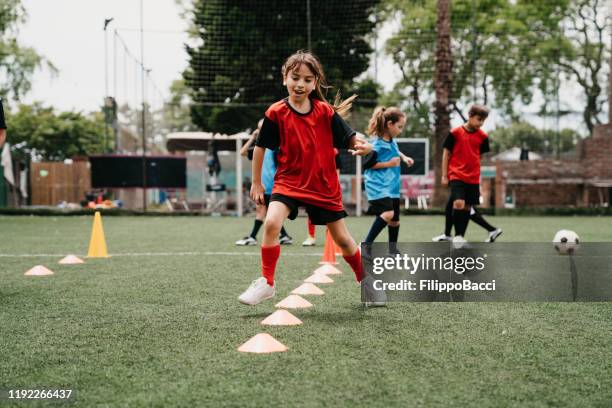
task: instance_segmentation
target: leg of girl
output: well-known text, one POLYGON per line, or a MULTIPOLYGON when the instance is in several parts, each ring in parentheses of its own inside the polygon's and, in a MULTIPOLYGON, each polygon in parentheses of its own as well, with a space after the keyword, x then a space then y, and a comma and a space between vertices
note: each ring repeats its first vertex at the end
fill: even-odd
POLYGON ((359 247, 355 243, 349 232, 343 219, 327 224, 332 237, 341 250, 344 258, 351 267, 355 275, 357 281, 361 283, 362 289, 362 300, 366 305, 375 306, 385 306, 387 298, 385 292, 373 289, 373 280, 371 276, 364 276, 359 247))
POLYGON ((350 266, 354 273, 357 281, 361 282, 363 274, 361 259, 361 254, 359 248, 350 234, 343 219, 341 219, 334 222, 327 224, 327 226, 333 239, 340 249, 341 249, 343 257, 350 266))
POLYGON ((280 254, 279 233, 284 222, 291 210, 283 203, 276 201, 272 201, 269 206, 264 225, 264 234, 261 248, 262 266, 262 277, 254 280, 249 288, 239 297, 239 301, 244 304, 251 305, 255 305, 274 296, 275 292, 274 287, 274 279, 276 264, 280 254))
POLYGON ((393 254, 398 253, 397 246, 398 238, 399 234, 400 222, 398 221, 390 221, 388 225, 389 247, 389 252, 393 254))

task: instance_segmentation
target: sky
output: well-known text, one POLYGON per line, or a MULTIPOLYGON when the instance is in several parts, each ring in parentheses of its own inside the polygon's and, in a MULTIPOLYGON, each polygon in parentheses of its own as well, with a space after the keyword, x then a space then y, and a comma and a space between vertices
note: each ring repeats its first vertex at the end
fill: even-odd
MULTIPOLYGON (((103 102, 105 91, 105 71, 104 18, 115 18, 107 27, 108 46, 109 94, 113 94, 114 84, 113 41, 115 28, 131 54, 140 59, 140 0, 22 0, 28 14, 28 21, 20 29, 19 40, 25 45, 33 47, 52 62, 60 71, 55 77, 44 71, 35 73, 32 91, 23 99, 26 103, 39 100, 60 110, 75 110, 86 111, 97 110, 103 102)), ((188 62, 184 48, 187 37, 185 31, 187 24, 179 15, 180 10, 173 0, 143 1, 144 53, 145 68, 150 69, 147 93, 150 98, 160 98, 159 92, 167 97, 170 83, 179 77, 188 62)), ((117 99, 134 99, 135 92, 140 99, 140 76, 134 81, 136 62, 126 55, 122 45, 118 41, 117 76, 117 99)))
MULTIPOLYGON (((141 98, 139 65, 128 53, 140 61, 141 57, 140 34, 140 0, 22 0, 29 16, 27 23, 20 28, 19 39, 22 44, 33 47, 53 63, 59 71, 54 77, 49 71, 40 71, 35 73, 32 91, 26 95, 23 102, 41 101, 60 110, 94 111, 101 107, 105 93, 105 60, 108 68, 108 95, 115 95, 119 103, 141 103, 141 98), (105 59, 104 18, 113 18, 107 29, 108 53, 105 59), (113 58, 115 30, 117 30, 117 59, 113 58)), ((159 106, 167 95, 172 81, 181 77, 181 73, 187 65, 187 56, 183 45, 189 40, 185 32, 187 24, 180 15, 180 10, 173 0, 143 0, 144 54, 144 65, 150 71, 145 89, 147 100, 155 106, 159 106)), ((377 78, 388 91, 401 75, 390 59, 381 52, 379 56, 377 78)), ((581 100, 580 93, 575 87, 562 89, 562 105, 581 100)), ((545 120, 535 117, 526 118, 537 126, 555 128, 552 119, 545 120)), ((383 28, 378 41, 380 47, 392 33, 395 25, 391 24, 383 28)), ((581 124, 575 117, 562 119, 561 127, 581 128, 581 124)), ((494 128, 501 122, 494 112, 483 128, 488 131, 494 128)), ((455 115, 453 125, 459 125, 459 115, 455 115)), ((370 64, 371 75, 374 70, 374 64, 370 64)))

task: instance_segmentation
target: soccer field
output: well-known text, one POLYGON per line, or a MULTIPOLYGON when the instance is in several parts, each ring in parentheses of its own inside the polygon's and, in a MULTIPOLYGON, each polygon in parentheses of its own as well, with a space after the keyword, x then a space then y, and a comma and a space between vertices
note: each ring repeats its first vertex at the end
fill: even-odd
MULTIPOLYGON (((103 217, 110 259, 88 259, 84 265, 57 265, 58 260, 66 254, 86 255, 93 217, 0 217, 0 389, 64 388, 75 390, 76 406, 166 406, 557 406, 610 406, 612 402, 612 303, 393 303, 384 308, 362 308, 360 291, 348 266, 340 259, 341 275, 333 275, 334 284, 319 285, 326 295, 307 298, 315 307, 293 311, 305 324, 291 327, 264 327, 258 323, 275 310, 274 306, 316 269, 322 253, 323 228, 317 227, 318 246, 309 249, 299 245, 306 236, 305 217, 286 224, 295 244, 283 247, 277 269, 277 293, 275 299, 251 308, 238 303, 237 297, 259 274, 259 247, 236 247, 233 242, 249 233, 253 218, 177 217, 103 217), (262 355, 238 353, 236 348, 259 332, 267 332, 289 348, 287 352, 262 355), (55 276, 25 277, 23 272, 40 263, 55 271, 55 276)), ((499 241, 549 242, 558 228, 574 229, 584 242, 612 242, 612 217, 488 217, 491 222, 505 230, 499 241)), ((428 241, 443 231, 443 216, 403 216, 399 241, 428 241)), ((364 238, 372 219, 351 217, 346 222, 357 241, 364 238)), ((467 240, 483 241, 486 231, 470 223, 467 240)), ((14 406, 34 406, 32 402, 18 402, 14 406)), ((387 240, 385 231, 378 240, 387 240)))

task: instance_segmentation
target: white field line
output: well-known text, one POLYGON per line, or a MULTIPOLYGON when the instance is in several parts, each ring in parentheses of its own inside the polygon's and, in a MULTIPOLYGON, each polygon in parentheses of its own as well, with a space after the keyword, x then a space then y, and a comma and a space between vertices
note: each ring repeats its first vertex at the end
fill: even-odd
MULTIPOLYGON (((129 253, 110 253, 109 257, 129 257, 152 256, 186 256, 209 255, 215 256, 219 255, 234 256, 261 256, 260 252, 219 252, 205 251, 203 252, 151 252, 129 253)), ((67 253, 59 254, 4 254, 0 253, 0 258, 27 258, 50 257, 63 257, 67 255, 67 253)), ((285 252, 281 252, 283 256, 314 256, 321 257, 323 253, 315 253, 309 254, 305 253, 285 252)), ((86 255, 76 255, 82 257, 86 257, 86 255)))

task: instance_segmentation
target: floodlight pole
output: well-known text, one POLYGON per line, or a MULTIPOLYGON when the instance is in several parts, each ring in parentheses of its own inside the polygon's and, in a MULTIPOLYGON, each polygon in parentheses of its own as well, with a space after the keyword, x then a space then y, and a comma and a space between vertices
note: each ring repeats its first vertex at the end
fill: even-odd
POLYGON ((142 101, 142 171, 143 193, 143 211, 147 211, 147 178, 146 155, 146 151, 147 147, 146 142, 146 111, 145 78, 144 53, 144 41, 143 18, 143 0, 140 0, 140 31, 141 53, 141 79, 142 101))
POLYGON ((108 66, 108 47, 107 28, 113 19, 112 17, 110 18, 104 18, 104 25, 103 29, 104 33, 104 51, 105 55, 104 60, 105 82, 104 107, 104 153, 108 153, 108 125, 106 121, 107 119, 107 111, 106 102, 108 95, 109 91, 108 66))

